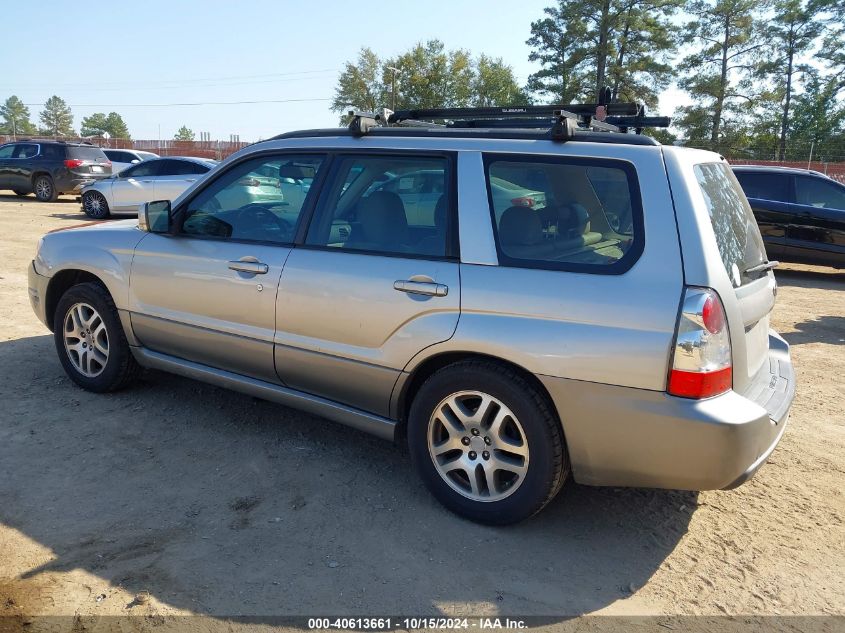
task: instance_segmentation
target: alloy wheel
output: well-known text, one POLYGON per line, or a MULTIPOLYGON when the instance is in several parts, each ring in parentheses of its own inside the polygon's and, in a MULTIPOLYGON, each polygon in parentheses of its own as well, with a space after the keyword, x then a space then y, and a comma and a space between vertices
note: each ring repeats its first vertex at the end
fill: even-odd
POLYGON ((89 192, 83 198, 83 208, 88 215, 95 218, 104 216, 106 208, 106 202, 102 195, 96 192, 89 192))
POLYGON ((488 502, 499 501, 513 494, 525 479, 529 465, 529 448, 525 431, 517 418, 505 404, 491 395, 478 391, 460 391, 442 400, 434 410, 429 420, 427 437, 429 453, 439 475, 453 490, 474 501, 488 502))
POLYGON ((109 355, 109 342, 108 335, 104 321, 97 311, 90 305, 86 303, 75 303, 68 311, 65 316, 63 332, 64 346, 68 357, 76 370, 85 377, 92 378, 98 376, 105 368, 109 355))
POLYGON ((36 195, 39 199, 48 200, 52 197, 52 185, 48 178, 42 177, 36 181, 35 190, 36 195))

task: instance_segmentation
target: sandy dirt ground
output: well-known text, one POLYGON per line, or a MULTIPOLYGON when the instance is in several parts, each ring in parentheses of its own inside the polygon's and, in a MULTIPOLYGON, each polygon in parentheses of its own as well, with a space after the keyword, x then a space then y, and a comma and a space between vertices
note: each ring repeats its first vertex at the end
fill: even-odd
POLYGON ((0 192, 0 616, 71 615, 142 615, 149 618, 186 613, 208 616, 209 621, 237 622, 237 616, 325 614, 518 614, 522 615, 639 614, 845 614, 845 272, 788 265, 776 271, 780 288, 773 324, 791 344, 799 383, 789 428, 769 462, 751 482, 734 491, 696 493, 637 489, 601 489, 569 484, 550 506, 533 520, 505 529, 484 528, 452 516, 428 495, 411 470, 406 449, 290 409, 167 374, 149 371, 134 388, 112 395, 94 395, 76 388, 61 370, 50 333, 35 318, 28 303, 26 271, 41 234, 86 220, 72 198, 46 205, 0 192))

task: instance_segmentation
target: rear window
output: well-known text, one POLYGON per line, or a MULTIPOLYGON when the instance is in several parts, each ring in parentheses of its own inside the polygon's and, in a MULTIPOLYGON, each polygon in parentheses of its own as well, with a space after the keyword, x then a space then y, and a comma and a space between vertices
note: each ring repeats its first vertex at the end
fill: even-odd
POLYGON ((68 158, 79 159, 104 162, 108 160, 103 151, 97 147, 75 146, 67 146, 68 158))
POLYGON ((485 159, 488 192, 500 265, 584 272, 618 274, 627 271, 638 258, 643 246, 642 214, 640 192, 634 168, 629 163, 614 160, 529 156, 486 155, 485 159))
POLYGON ((701 164, 694 166, 694 172, 705 201, 715 236, 720 256, 728 275, 734 286, 739 286, 766 273, 745 273, 746 270, 767 260, 762 239, 754 216, 741 187, 728 165, 722 162, 701 164))

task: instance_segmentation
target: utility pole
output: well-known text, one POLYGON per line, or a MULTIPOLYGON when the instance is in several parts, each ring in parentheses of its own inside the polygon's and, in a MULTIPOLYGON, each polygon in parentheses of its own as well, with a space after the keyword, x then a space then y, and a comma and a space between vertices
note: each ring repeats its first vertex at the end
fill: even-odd
POLYGON ((398 68, 394 67, 391 66, 386 69, 392 71, 392 88, 391 93, 392 97, 391 106, 391 110, 396 111, 396 76, 402 71, 398 68))

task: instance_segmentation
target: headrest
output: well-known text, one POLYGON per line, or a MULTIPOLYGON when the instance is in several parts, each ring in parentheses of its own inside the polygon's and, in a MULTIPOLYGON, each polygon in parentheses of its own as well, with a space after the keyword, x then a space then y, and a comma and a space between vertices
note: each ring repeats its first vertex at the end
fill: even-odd
POLYGON ((528 207, 514 206, 505 210, 499 222, 499 236, 503 245, 530 245, 539 243, 543 241, 542 222, 538 212, 528 207))
POLYGON ((361 199, 358 204, 357 219, 360 225, 363 240, 393 248, 397 248, 408 242, 408 226, 404 206, 400 197, 396 193, 385 191, 375 191, 365 198, 361 199))

